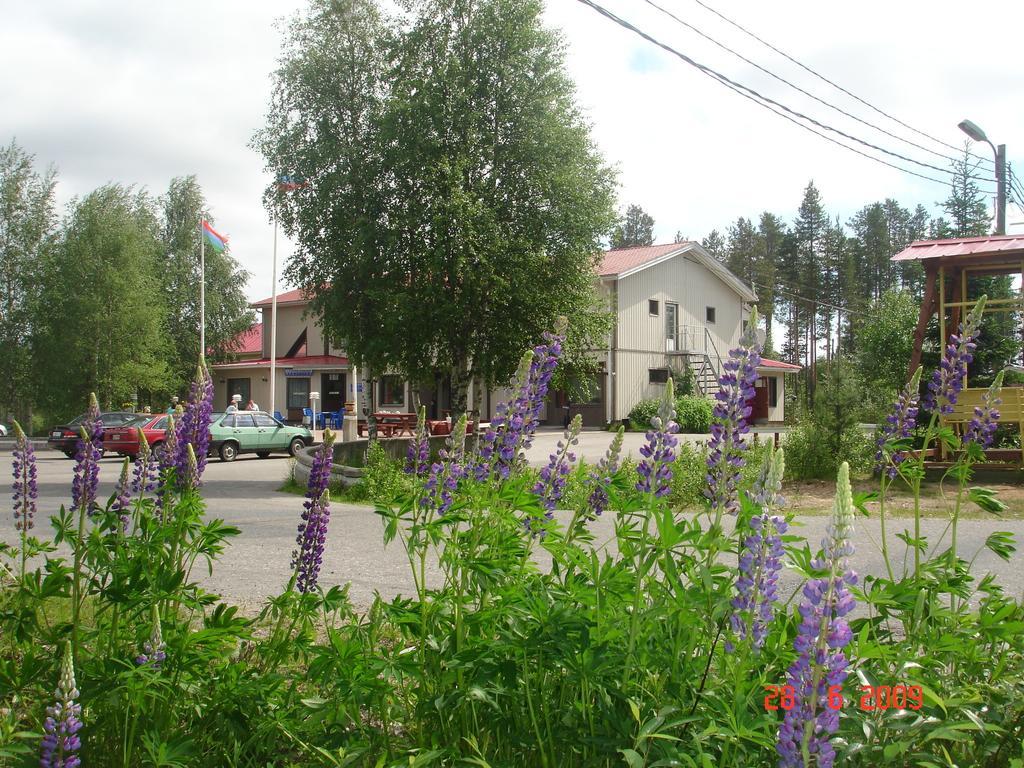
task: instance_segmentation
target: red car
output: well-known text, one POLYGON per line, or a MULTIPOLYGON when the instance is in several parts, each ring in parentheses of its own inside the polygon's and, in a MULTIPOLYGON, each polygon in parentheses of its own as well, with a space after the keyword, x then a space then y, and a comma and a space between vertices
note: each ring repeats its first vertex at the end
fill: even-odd
POLYGON ((136 456, 140 448, 137 430, 141 428, 149 445, 154 448, 163 443, 165 439, 168 421, 168 414, 141 415, 137 420, 121 426, 107 428, 104 433, 103 440, 104 451, 114 452, 121 456, 136 456))

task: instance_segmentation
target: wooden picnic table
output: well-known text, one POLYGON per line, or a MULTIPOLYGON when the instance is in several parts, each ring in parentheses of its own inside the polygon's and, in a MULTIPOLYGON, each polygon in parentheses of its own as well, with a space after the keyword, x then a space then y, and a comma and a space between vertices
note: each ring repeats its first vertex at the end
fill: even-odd
MULTIPOLYGON (((402 436, 406 434, 412 437, 417 423, 417 413, 399 413, 381 412, 372 414, 376 422, 378 434, 382 437, 386 438, 402 436)), ((359 436, 364 436, 368 431, 368 422, 360 421, 357 426, 357 432, 359 436)))

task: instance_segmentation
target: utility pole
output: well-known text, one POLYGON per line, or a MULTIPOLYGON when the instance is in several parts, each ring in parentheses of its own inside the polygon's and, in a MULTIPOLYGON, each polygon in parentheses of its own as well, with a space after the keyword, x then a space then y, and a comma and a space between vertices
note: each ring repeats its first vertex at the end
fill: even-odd
POLYGON ((996 235, 1006 235, 1006 144, 999 144, 995 151, 995 169, 997 180, 996 235))

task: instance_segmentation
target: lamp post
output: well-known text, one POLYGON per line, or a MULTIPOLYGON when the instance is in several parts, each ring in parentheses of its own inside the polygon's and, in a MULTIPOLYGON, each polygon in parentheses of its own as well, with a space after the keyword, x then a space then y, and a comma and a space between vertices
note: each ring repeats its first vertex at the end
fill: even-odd
POLYGON ((984 131, 971 121, 965 119, 958 124, 959 128, 974 141, 982 141, 989 144, 995 154, 995 169, 997 185, 996 228, 996 235, 1005 235, 1006 219, 1005 163, 1006 151, 1005 143, 995 146, 987 137, 984 131))

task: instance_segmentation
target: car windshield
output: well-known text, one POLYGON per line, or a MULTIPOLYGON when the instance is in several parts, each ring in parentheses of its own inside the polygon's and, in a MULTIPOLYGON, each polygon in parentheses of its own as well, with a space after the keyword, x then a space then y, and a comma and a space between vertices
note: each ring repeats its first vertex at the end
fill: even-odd
POLYGON ((121 426, 140 426, 152 419, 152 415, 138 415, 124 422, 121 426))

